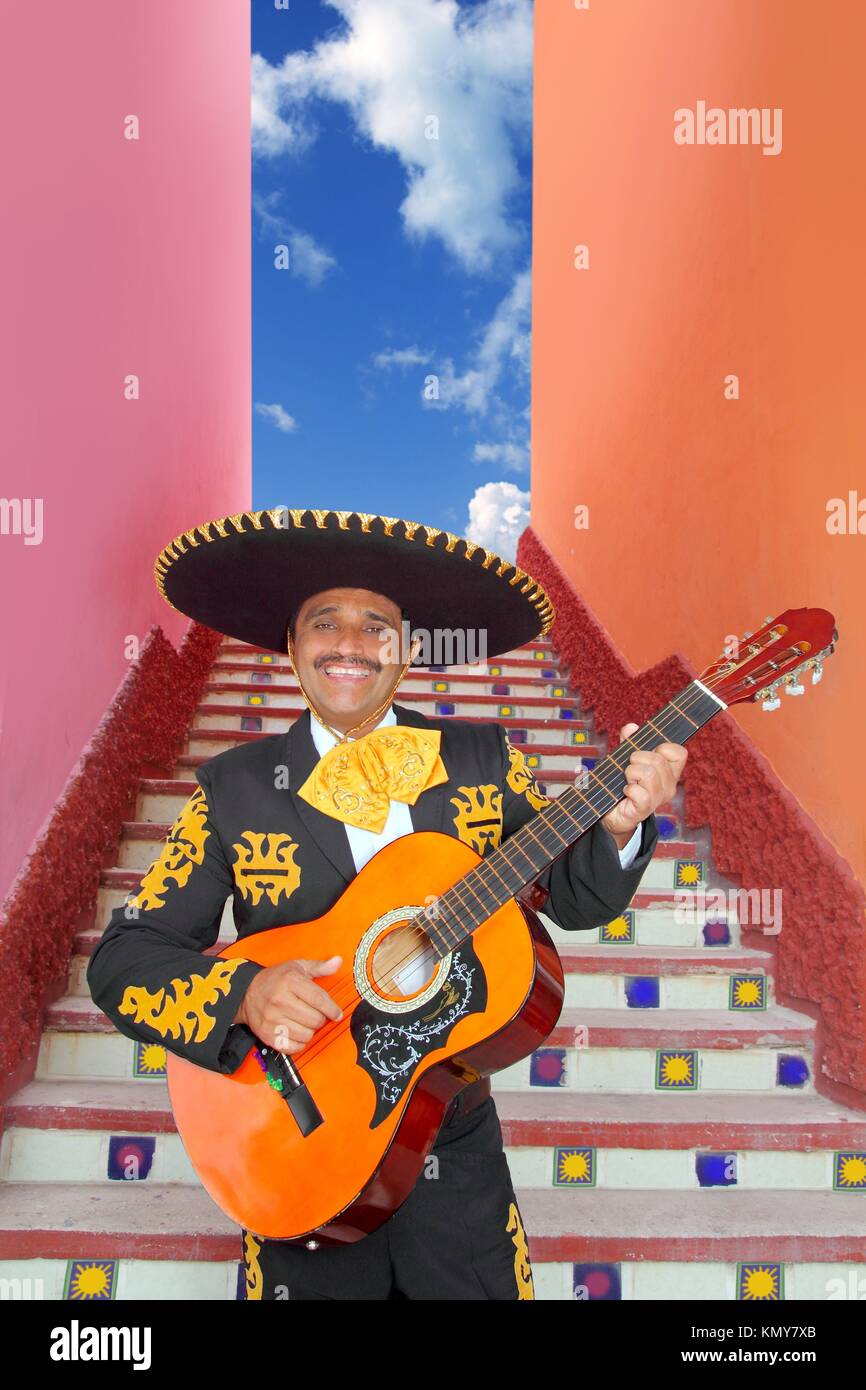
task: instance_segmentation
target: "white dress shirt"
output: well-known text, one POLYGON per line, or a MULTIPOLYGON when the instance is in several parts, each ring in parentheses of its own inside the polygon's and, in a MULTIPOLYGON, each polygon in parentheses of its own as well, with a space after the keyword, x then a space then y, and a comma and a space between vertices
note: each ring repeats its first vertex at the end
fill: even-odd
MULTIPOLYGON (((350 848, 358 873, 379 849, 394 840, 413 831, 409 804, 392 800, 389 805, 389 813, 386 823, 381 832, 375 832, 346 824, 350 848)), ((310 723, 312 738, 321 757, 337 744, 337 739, 311 714, 310 723)), ((639 824, 625 847, 618 851, 622 868, 627 868, 639 852, 642 836, 642 825, 639 824)), ((375 728, 398 724, 396 714, 392 704, 375 728)))

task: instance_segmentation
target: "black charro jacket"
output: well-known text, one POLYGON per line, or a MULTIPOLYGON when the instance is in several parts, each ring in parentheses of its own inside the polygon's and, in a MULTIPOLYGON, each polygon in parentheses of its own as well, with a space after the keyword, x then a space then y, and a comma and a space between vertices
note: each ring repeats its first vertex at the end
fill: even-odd
MULTIPOLYGON (((287 732, 243 744, 218 754, 196 770, 197 786, 127 905, 115 909, 88 965, 87 982, 94 1000, 125 1037, 155 1043, 208 1069, 228 1074, 237 1069, 254 1040, 248 1029, 232 1023, 258 963, 222 961, 203 953, 216 942, 225 901, 231 895, 238 937, 319 917, 332 907, 356 873, 345 824, 313 808, 297 794, 319 757, 310 729, 311 714, 306 709, 287 732)), ((410 811, 414 831, 437 831, 457 837, 486 855, 546 805, 519 748, 511 745, 501 724, 430 718, 395 702, 397 723, 442 730, 440 752, 450 780, 421 793, 410 811)), ((599 823, 583 835, 540 876, 536 883, 549 892, 543 911, 565 930, 589 930, 619 917, 633 896, 659 839, 654 816, 644 821, 639 854, 626 871, 621 866, 615 840, 599 823)))

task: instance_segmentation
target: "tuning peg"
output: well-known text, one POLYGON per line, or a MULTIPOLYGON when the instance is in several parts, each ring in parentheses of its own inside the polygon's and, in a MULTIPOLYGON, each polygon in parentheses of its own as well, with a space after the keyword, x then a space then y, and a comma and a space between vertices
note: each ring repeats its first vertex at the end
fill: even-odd
POLYGON ((752 637, 753 633, 752 631, 748 631, 743 634, 743 641, 752 637))
POLYGON ((797 678, 798 673, 794 672, 784 683, 785 693, 790 696, 801 696, 806 692, 804 687, 797 678))
POLYGON ((767 625, 771 624, 773 621, 772 615, 769 615, 764 618, 764 624, 767 625))
POLYGON ((823 677, 823 663, 819 660, 815 665, 812 674, 812 684, 815 685, 819 683, 823 677))
POLYGON ((770 698, 766 699, 762 702, 762 709, 765 711, 773 711, 779 708, 781 703, 780 699, 774 695, 770 698))

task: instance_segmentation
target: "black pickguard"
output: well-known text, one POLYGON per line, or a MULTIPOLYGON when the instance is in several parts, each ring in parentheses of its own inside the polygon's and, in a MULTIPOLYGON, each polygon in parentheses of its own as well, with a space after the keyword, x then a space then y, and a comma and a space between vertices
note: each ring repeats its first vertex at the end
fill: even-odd
POLYGON ((454 951, 448 976, 437 994, 413 1011, 389 1013, 362 999, 352 1013, 351 1032, 358 1051, 358 1064, 370 1077, 376 1089, 376 1104, 370 1128, 374 1128, 385 1119, 403 1095, 419 1064, 427 1053, 443 1046, 457 1022, 465 1016, 483 1011, 487 1003, 487 986, 484 972, 470 939, 454 951))

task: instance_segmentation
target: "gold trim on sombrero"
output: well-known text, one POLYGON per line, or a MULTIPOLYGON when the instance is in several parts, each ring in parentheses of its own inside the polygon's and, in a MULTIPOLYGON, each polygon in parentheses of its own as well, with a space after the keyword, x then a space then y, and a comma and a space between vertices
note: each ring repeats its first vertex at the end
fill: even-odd
POLYGON ((165 546, 154 563, 154 576, 159 593, 174 611, 180 612, 166 594, 164 580, 170 566, 190 549, 195 548, 202 542, 211 543, 230 537, 229 524, 240 534, 245 534, 244 520, 248 519, 254 530, 265 530, 263 518, 268 517, 274 530, 305 529, 303 518, 311 517, 319 530, 329 529, 328 517, 334 516, 339 530, 348 530, 352 515, 359 517, 362 532, 369 533, 373 520, 382 522, 385 536, 398 541, 414 542, 417 531, 424 530, 427 545, 434 547, 439 536, 447 537, 446 551, 453 554, 459 541, 463 543, 463 558, 471 560, 477 550, 483 550, 484 559, 480 568, 489 569, 497 561, 496 575, 502 579, 510 568, 515 572, 507 582, 511 585, 521 584, 520 591, 537 610, 543 625, 539 636, 545 636, 553 625, 555 609, 543 588, 515 564, 463 537, 420 523, 382 515, 327 509, 292 509, 277 507, 272 509, 245 512, 210 520, 181 533, 165 546), (403 536, 393 536, 393 527, 399 523, 403 528, 403 536))

